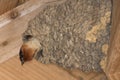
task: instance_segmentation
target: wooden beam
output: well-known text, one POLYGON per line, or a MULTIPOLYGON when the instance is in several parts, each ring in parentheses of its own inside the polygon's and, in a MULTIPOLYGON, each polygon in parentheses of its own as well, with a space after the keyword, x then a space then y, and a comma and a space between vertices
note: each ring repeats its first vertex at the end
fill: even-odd
POLYGON ((20 57, 16 56, 1 64, 0 65, 0 79, 9 80, 78 80, 72 76, 67 72, 61 68, 60 68, 55 65, 48 65, 42 64, 36 61, 37 60, 33 60, 31 61, 26 63, 22 66, 19 60, 19 58, 20 57))
POLYGON ((113 4, 112 19, 112 23, 111 34, 110 47, 108 53, 108 63, 106 69, 106 73, 109 79, 110 80, 120 80, 120 9, 119 11, 120 7, 120 4, 119 6, 120 0, 113 0, 113 4))

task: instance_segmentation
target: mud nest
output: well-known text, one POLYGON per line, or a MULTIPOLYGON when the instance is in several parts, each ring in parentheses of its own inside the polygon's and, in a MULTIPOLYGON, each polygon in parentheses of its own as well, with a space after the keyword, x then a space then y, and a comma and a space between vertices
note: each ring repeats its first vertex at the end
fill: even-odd
POLYGON ((111 24, 110 20, 111 14, 111 0, 66 0, 66 1, 60 4, 49 5, 42 10, 34 19, 29 22, 28 28, 24 35, 29 34, 30 34, 38 38, 41 44, 43 50, 43 54, 44 56, 39 58, 39 61, 46 64, 49 63, 54 63, 59 65, 65 68, 70 69, 79 69, 83 71, 101 71, 101 67, 99 63, 104 56, 104 49, 102 49, 103 46, 109 44, 110 28, 111 24))

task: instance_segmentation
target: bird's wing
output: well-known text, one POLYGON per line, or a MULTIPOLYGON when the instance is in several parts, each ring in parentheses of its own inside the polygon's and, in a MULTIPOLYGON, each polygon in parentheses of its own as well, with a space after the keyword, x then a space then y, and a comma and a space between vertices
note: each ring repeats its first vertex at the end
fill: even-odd
POLYGON ((24 63, 24 54, 21 48, 19 54, 19 59, 20 59, 22 66, 24 63))
POLYGON ((43 49, 37 51, 36 52, 34 56, 35 59, 38 60, 39 60, 40 57, 43 57, 43 49))

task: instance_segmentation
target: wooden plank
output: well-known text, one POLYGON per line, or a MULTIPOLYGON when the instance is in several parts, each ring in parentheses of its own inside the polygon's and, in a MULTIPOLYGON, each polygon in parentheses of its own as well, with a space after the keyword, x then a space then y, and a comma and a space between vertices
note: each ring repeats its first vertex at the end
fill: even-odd
POLYGON ((33 80, 41 80, 39 79, 44 80, 99 80, 103 79, 101 80, 106 80, 106 77, 104 73, 100 73, 94 72, 85 73, 81 71, 77 70, 74 70, 70 71, 62 69, 62 68, 52 64, 48 64, 46 65, 36 61, 37 60, 33 60, 29 62, 27 62, 22 66, 21 64, 18 56, 16 56, 8 60, 7 61, 0 64, 0 79, 9 80, 28 80, 26 79, 33 80))
MULTIPOLYGON (((49 5, 47 4, 51 2, 48 0, 45 1, 47 2, 40 0, 31 0, 29 1, 28 1, 25 3, 4 14, 0 16, 0 58, 1 56, 0 62, 2 62, 17 54, 18 54, 20 46, 22 45, 21 35, 24 33, 27 28, 28 25, 27 25, 30 20, 36 15, 47 5, 49 5), (10 52, 12 51, 16 51, 14 53, 10 52), (14 50, 15 47, 16 47, 18 48, 14 50)), ((58 2, 59 4, 59 1, 58 2)))
POLYGON ((78 80, 76 79, 69 74, 69 73, 62 69, 54 65, 48 65, 42 64, 36 61, 37 60, 33 60, 31 61, 26 63, 22 66, 19 60, 19 59, 18 55, 17 57, 14 57, 5 62, 1 64, 0 65, 0 79, 9 80, 78 80))
POLYGON ((18 0, 0 0, 0 15, 16 7, 18 3, 18 0))
POLYGON ((1 63, 6 60, 10 58, 11 57, 15 56, 17 52, 18 54, 19 52, 19 50, 22 43, 22 40, 20 35, 14 37, 12 36, 1 44, 0 45, 0 53, 1 51, 0 58, 0 63, 1 63))
POLYGON ((120 7, 120 4, 119 6, 120 0, 113 0, 113 7, 112 20, 112 24, 111 35, 110 46, 108 54, 108 63, 106 69, 106 73, 109 79, 110 80, 120 80, 120 75, 119 77, 120 73, 120 9, 119 11, 120 7))

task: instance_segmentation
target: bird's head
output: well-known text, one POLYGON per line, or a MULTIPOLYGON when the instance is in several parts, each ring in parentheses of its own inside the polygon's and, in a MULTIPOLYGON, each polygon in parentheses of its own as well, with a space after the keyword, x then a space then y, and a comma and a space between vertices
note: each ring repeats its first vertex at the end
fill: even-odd
POLYGON ((24 41, 28 41, 34 38, 33 35, 25 35, 23 38, 24 41))

